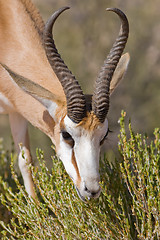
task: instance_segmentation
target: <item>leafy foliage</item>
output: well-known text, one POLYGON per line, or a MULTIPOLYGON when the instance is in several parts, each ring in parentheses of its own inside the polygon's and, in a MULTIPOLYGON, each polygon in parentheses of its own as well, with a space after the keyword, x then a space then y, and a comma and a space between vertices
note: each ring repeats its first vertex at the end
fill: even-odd
POLYGON ((130 138, 131 139, 127 139, 126 134, 124 128, 124 122, 121 118, 121 137, 119 145, 121 153, 123 157, 123 165, 121 162, 121 171, 126 184, 130 195, 132 199, 132 214, 135 219, 135 225, 138 235, 141 239, 159 239, 160 235, 160 132, 158 128, 154 130, 155 139, 149 145, 148 140, 146 136, 142 137, 140 133, 135 135, 131 128, 131 124, 129 124, 130 138))
MULTIPOLYGON (((120 120, 121 129, 119 139, 119 149, 122 157, 120 161, 116 160, 114 164, 109 163, 106 158, 101 159, 102 193, 99 199, 83 202, 77 197, 73 184, 69 179, 63 168, 62 164, 54 153, 53 160, 53 168, 51 172, 47 169, 43 156, 43 152, 37 149, 37 156, 41 167, 31 167, 34 181, 38 194, 36 201, 33 201, 26 193, 23 186, 19 182, 18 178, 13 167, 13 158, 12 156, 11 171, 18 190, 17 192, 13 191, 7 182, 0 178, 0 187, 2 191, 0 198, 2 203, 12 214, 12 218, 7 225, 2 219, 0 223, 3 229, 1 233, 2 239, 153 239, 158 240, 160 236, 160 193, 159 189, 160 185, 160 132, 157 128, 154 133, 155 137, 154 141, 149 144, 147 137, 140 134, 136 134, 132 131, 131 124, 129 124, 129 137, 127 137, 124 121, 125 114, 123 111, 120 120)), ((0 154, 2 163, 4 159, 0 154)))

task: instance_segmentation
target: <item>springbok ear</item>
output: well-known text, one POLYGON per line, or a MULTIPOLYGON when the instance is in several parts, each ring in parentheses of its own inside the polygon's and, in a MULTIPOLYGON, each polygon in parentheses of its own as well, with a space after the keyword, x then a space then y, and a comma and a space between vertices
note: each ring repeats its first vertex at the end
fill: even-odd
POLYGON ((127 53, 123 55, 122 56, 120 59, 115 71, 110 84, 110 95, 111 95, 119 83, 123 78, 127 70, 130 59, 130 57, 129 53, 127 53))
POLYGON ((14 84, 15 83, 25 92, 33 97, 46 107, 50 115, 54 118, 54 113, 57 107, 57 106, 62 104, 61 100, 54 94, 49 91, 38 84, 16 73, 9 68, 5 65, 1 63, 2 67, 8 72, 11 77, 12 80, 14 80, 14 84))

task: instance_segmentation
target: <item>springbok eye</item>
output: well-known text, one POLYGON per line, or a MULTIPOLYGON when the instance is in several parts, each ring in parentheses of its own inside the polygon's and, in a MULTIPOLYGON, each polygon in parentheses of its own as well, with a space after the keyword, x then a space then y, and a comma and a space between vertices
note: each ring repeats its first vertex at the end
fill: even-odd
POLYGON ((62 135, 65 140, 68 140, 72 138, 70 134, 68 132, 64 131, 62 131, 62 135))
POLYGON ((100 145, 102 145, 107 137, 108 133, 112 131, 108 130, 110 129, 108 128, 107 132, 101 141, 100 140, 100 145))
POLYGON ((70 134, 66 131, 62 131, 61 133, 63 138, 64 139, 66 143, 68 143, 71 147, 72 149, 74 146, 74 140, 70 134))

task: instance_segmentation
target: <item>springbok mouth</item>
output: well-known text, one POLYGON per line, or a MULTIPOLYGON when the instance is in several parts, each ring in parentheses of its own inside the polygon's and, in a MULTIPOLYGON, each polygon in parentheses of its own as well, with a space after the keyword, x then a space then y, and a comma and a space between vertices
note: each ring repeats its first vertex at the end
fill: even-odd
MULTIPOLYGON (((79 190, 75 184, 75 188, 79 197, 82 201, 86 203, 87 202, 85 197, 81 195, 81 194, 79 190)), ((90 200, 92 199, 90 198, 94 198, 94 199, 98 197, 99 197, 99 196, 101 192, 101 187, 100 189, 97 193, 90 197, 89 196, 87 197, 89 201, 90 200)))
MULTIPOLYGON (((75 188, 79 197, 82 201, 86 203, 87 202, 85 198, 85 197, 82 196, 78 188, 75 186, 75 188)), ((90 200, 90 198, 87 199, 90 200)))

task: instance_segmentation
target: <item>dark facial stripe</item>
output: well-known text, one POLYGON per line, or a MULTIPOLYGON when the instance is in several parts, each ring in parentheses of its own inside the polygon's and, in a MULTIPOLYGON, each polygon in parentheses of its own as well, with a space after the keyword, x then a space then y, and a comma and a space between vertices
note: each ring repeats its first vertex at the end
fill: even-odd
POLYGON ((80 187, 81 179, 81 178, 77 164, 75 156, 74 150, 72 150, 72 163, 76 171, 77 175, 77 179, 76 183, 77 187, 80 187))

